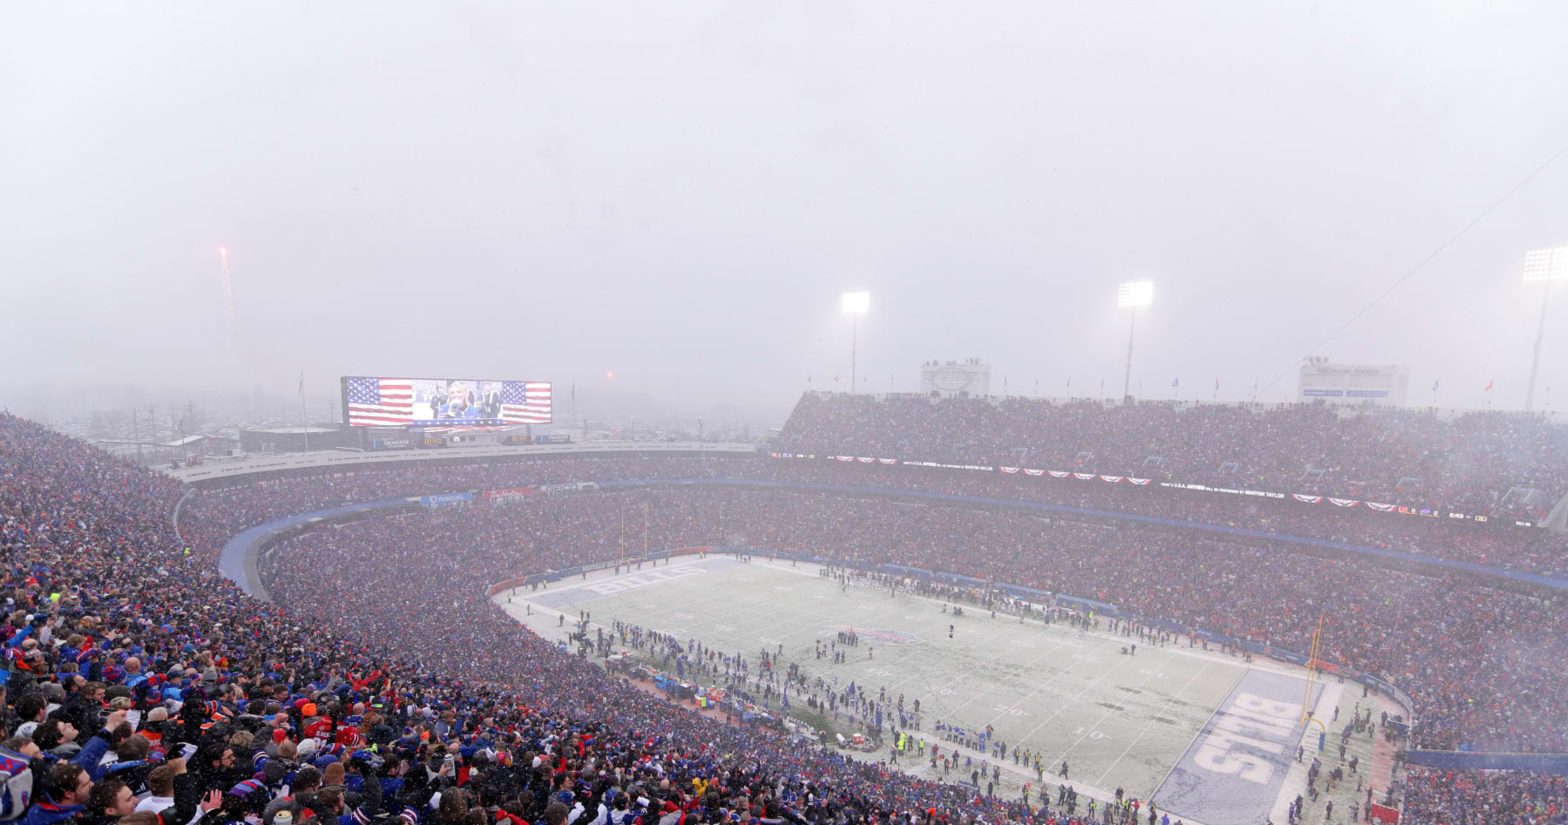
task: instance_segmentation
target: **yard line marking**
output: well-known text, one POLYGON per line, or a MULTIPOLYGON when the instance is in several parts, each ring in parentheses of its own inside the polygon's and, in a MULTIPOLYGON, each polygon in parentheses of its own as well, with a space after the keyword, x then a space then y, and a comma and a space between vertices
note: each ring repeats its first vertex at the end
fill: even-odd
MULTIPOLYGON (((1069 699, 1063 701, 1053 713, 1023 737, 1020 741, 1032 740, 1033 736, 1042 728, 1060 715, 1069 706, 1080 699, 1092 689, 1122 667, 1127 662, 1123 661, 1107 669, 1097 678, 1093 680, 1082 690, 1069 699)), ((1122 658, 1129 661, 1136 658, 1133 656, 1126 656, 1122 658)))
MULTIPOLYGON (((954 714, 1002 683, 1002 680, 986 680, 983 690, 974 693, 967 701, 948 709, 948 714, 954 714)), ((1032 667, 1041 660, 1060 651, 1060 645, 1057 645, 1027 662, 1024 667, 1032 667)), ((1059 671, 1037 687, 1024 697, 1026 699, 1041 688, 1071 671, 1070 666, 1059 671)), ((948 687, 968 677, 970 674, 962 674, 943 687, 948 687)), ((1008 710, 1015 708, 1025 700, 1021 699, 1008 706, 1008 710)), ((995 723, 1001 719, 1004 714, 997 715, 989 724, 994 727, 995 723)))
MULTIPOLYGON (((1038 684, 1022 697, 1009 706, 1007 710, 993 718, 989 724, 994 725, 1012 710, 1033 698, 1039 692, 1063 676, 1075 671, 1073 667, 1069 666, 1059 671, 1049 679, 1038 684)), ((1102 639, 1094 648, 1095 652, 1104 647, 1115 647, 1114 639, 1108 646, 1102 639)))
MULTIPOLYGON (((1156 714, 1155 713, 1124 750, 1096 780, 1096 784, 1101 783, 1142 738, 1155 722, 1156 718, 1164 714, 1185 692, 1213 663, 1207 661, 1203 667, 1196 671, 1181 688, 1172 695, 1156 714)), ((1153 788, 1149 794, 1152 798, 1153 788)))
MULTIPOLYGON (((1161 787, 1180 764, 1182 756, 1179 755, 1153 786, 1150 792, 1151 797, 1161 787)), ((1225 700, 1223 699, 1216 704, 1214 709, 1200 726, 1193 736, 1193 741, 1202 735, 1207 726, 1207 722, 1215 716, 1225 704, 1225 700)), ((1246 674, 1247 670, 1242 670, 1232 682, 1225 695, 1229 698, 1246 674)), ((1191 746, 1192 742, 1190 740, 1187 747, 1191 746)))

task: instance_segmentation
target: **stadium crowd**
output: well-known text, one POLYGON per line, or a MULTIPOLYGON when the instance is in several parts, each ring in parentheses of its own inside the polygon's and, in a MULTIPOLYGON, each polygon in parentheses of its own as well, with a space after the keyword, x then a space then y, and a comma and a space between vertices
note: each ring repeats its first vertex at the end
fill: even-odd
MULTIPOLYGON (((281 607, 249 599, 216 574, 216 550, 239 527, 321 506, 390 496, 601 477, 735 476, 735 465, 706 459, 615 459, 441 467, 283 479, 193 496, 182 510, 180 536, 168 521, 183 488, 25 420, 0 415, 0 538, 6 553, 5 747, 25 764, 31 795, 6 794, 9 814, 35 825, 68 821, 287 825, 339 817, 339 825, 522 822, 669 825, 688 822, 1079 822, 1048 803, 988 798, 971 786, 928 782, 796 744, 772 731, 732 727, 667 705, 519 630, 484 598, 482 585, 508 575, 619 557, 623 502, 632 537, 646 523, 648 547, 740 542, 864 561, 899 560, 1109 600, 1141 615, 1301 648, 1301 629, 1321 605, 1333 617, 1332 656, 1411 689, 1423 745, 1562 749, 1565 698, 1552 673, 1568 634, 1559 603, 1474 582, 1381 568, 1338 557, 1084 521, 1050 524, 1004 512, 849 500, 826 495, 701 488, 532 497, 521 505, 425 512, 313 531, 286 544, 266 567, 281 607), (513 552, 479 558, 474 548, 492 542, 513 552)), ((1563 810, 1562 783, 1525 775, 1471 772, 1410 783, 1407 821, 1458 824, 1501 809, 1543 819, 1563 810)), ((770 464, 756 474, 820 473, 770 464)))
POLYGON ((849 486, 1006 499, 1232 527, 1374 547, 1568 578, 1568 537, 1546 531, 1376 513, 1362 508, 1346 510, 1322 503, 1315 505, 1091 481, 826 461, 774 460, 760 461, 747 457, 667 457, 565 458, 479 462, 466 467, 434 462, 291 477, 196 491, 181 509, 181 532, 194 547, 212 549, 247 527, 292 513, 312 511, 347 503, 459 490, 484 490, 581 480, 746 478, 840 487, 849 486))
POLYGON ((464 462, 427 461, 411 466, 368 467, 262 479, 242 477, 226 485, 198 490, 181 509, 180 533, 198 551, 219 549, 227 539, 244 528, 295 513, 314 511, 344 504, 453 491, 506 488, 604 478, 692 478, 719 475, 730 462, 707 458, 621 456, 613 457, 522 459, 464 462))
POLYGON ((759 472, 766 478, 821 485, 846 486, 1024 501, 1047 505, 1191 522, 1384 549, 1505 569, 1568 578, 1568 537, 1544 530, 1377 512, 1363 507, 1342 508, 1323 502, 1308 505, 1291 499, 1277 500, 1105 482, 1099 479, 1085 480, 901 466, 781 459, 759 472))
POLYGON ((1499 771, 1443 771, 1421 768, 1409 770, 1407 795, 1402 821, 1448 825, 1563 825, 1568 822, 1568 781, 1564 777, 1530 773, 1499 771))
MULTIPOLYGON (((476 825, 483 823, 703 823, 997 822, 1080 823, 1041 804, 985 797, 964 786, 924 781, 818 750, 803 749, 781 733, 732 727, 670 706, 503 624, 461 626, 460 609, 421 606, 364 643, 350 642, 319 608, 295 614, 244 596, 175 535, 168 517, 181 492, 176 484, 9 414, 0 416, 0 512, 6 564, 0 587, 8 601, 5 681, 4 816, 32 825, 74 821, 131 825, 361 823, 476 825), (471 658, 467 667, 444 669, 420 659, 401 642, 436 632, 471 658)), ((337 582, 333 601, 362 588, 347 578, 337 582)))
POLYGON ((1474 412, 1450 417, 1428 410, 1249 404, 1231 405, 1158 402, 1118 405, 1085 399, 1066 401, 1018 398, 934 398, 912 394, 879 396, 838 393, 806 393, 775 443, 778 450, 819 454, 834 453, 968 464, 1016 465, 1315 494, 1540 518, 1568 489, 1568 430, 1542 416, 1516 412, 1474 412), (1515 488, 1540 490, 1535 496, 1508 493, 1515 488))
MULTIPOLYGON (((642 556, 646 550, 722 545, 750 547, 864 564, 892 563, 951 572, 1114 604, 1146 620, 1165 622, 1182 631, 1209 631, 1290 651, 1306 651, 1320 612, 1327 618, 1323 658, 1404 685, 1416 702, 1417 746, 1509 751, 1568 750, 1568 731, 1553 722, 1568 713, 1568 687, 1552 676, 1560 661, 1568 661, 1568 611, 1562 604, 1480 582, 1387 569, 1267 543, 1247 544, 1156 529, 1057 519, 1047 522, 1023 512, 771 490, 681 487, 533 497, 520 504, 419 511, 307 533, 281 544, 264 570, 284 604, 326 612, 337 626, 353 627, 369 639, 385 634, 410 603, 463 611, 450 640, 436 632, 419 641, 428 657, 454 651, 466 624, 494 614, 483 593, 487 586, 516 576, 642 556), (335 581, 362 581, 359 592, 334 595, 335 581)), ((451 667, 462 667, 470 652, 452 652, 451 667)))

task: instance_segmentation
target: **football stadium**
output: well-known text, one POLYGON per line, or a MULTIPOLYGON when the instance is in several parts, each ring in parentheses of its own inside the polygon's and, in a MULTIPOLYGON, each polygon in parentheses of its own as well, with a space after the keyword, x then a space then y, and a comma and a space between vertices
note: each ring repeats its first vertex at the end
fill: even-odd
MULTIPOLYGON (((306 787, 362 816, 431 817, 458 787, 470 802, 520 814, 535 787, 581 816, 743 816, 829 821, 904 817, 998 821, 1243 823, 1340 817, 1406 822, 1477 799, 1559 800, 1565 693, 1555 675, 1565 652, 1563 534, 1537 525, 1563 517, 1565 430, 1515 412, 1444 416, 1310 406, 1123 404, 806 393, 772 444, 518 441, 518 428, 485 429, 483 446, 253 455, 147 470, 15 416, 4 419, 6 534, 13 627, 8 691, 19 714, 15 752, 116 754, 99 786, 166 789, 151 750, 194 747, 173 788, 224 791, 218 810, 262 809, 306 787), (1424 485, 1401 489, 1406 452, 1459 439, 1487 454, 1528 457, 1521 471, 1449 451, 1423 452, 1424 485), (1145 478, 1147 458, 1172 431, 1226 434, 1185 444, 1145 478), (1323 455, 1338 469, 1305 486, 1289 452, 1323 455), (1378 434, 1374 453, 1337 438, 1336 425, 1378 434), (1527 480, 1550 509, 1507 497, 1527 480), (154 578, 117 578, 126 563, 162 571, 154 578), (1018 440, 1023 421, 1047 422, 1038 440, 1018 440)), ((193 790, 175 804, 207 805, 193 790)))
POLYGON ((931 0, 698 0, 642 3, 154 2, 0 5, 0 625, 0 825, 1568 825, 1568 184, 1568 2, 935 2, 931 0))

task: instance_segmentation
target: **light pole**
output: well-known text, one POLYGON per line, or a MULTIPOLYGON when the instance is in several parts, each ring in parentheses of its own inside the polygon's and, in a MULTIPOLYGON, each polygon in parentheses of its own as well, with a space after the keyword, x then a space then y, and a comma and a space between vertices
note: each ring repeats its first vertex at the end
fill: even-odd
POLYGON ((1154 284, 1150 280, 1121 283, 1117 294, 1118 306, 1130 310, 1129 334, 1124 385, 1123 404, 1131 400, 1130 385, 1136 313, 1137 308, 1151 306, 1154 284))
POLYGON ((841 303, 841 309, 843 313, 850 315, 852 322, 852 340, 851 355, 852 365, 851 392, 857 392, 857 372, 858 318, 869 310, 869 292, 863 291, 857 292, 846 292, 842 294, 841 303))
POLYGON ((1568 280, 1568 246, 1532 250, 1526 253, 1523 271, 1523 282, 1543 282, 1542 304, 1537 336, 1535 342, 1525 404, 1526 412, 1533 411, 1534 398, 1540 357, 1546 324, 1546 316, 1551 286, 1554 281, 1568 280))

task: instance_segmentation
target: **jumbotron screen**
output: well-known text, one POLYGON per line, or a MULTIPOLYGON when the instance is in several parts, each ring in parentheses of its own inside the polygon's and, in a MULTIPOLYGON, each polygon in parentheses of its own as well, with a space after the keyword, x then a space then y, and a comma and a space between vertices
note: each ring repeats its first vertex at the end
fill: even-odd
POLYGON ((342 380, 344 420, 351 426, 382 427, 482 427, 552 423, 552 392, 550 382, 488 379, 433 379, 344 376, 342 380))

